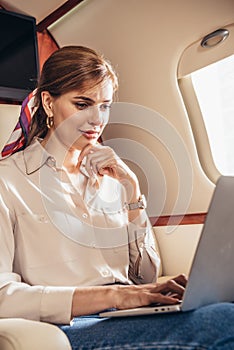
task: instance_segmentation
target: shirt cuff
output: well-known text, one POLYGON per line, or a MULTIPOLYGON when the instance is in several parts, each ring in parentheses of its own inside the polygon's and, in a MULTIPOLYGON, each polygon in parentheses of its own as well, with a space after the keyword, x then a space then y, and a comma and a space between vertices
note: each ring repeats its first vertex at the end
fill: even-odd
POLYGON ((48 286, 50 287, 44 287, 41 300, 41 308, 40 317, 41 321, 50 323, 61 324, 69 324, 71 321, 71 313, 73 294, 76 288, 74 287, 54 287, 48 286))

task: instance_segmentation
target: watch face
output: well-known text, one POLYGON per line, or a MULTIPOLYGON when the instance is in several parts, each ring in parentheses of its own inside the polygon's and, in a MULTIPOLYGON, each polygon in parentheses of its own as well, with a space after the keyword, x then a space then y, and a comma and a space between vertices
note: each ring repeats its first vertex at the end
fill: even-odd
POLYGON ((141 195, 139 198, 138 202, 127 204, 127 208, 128 210, 141 209, 145 209, 147 205, 146 200, 144 195, 141 195))

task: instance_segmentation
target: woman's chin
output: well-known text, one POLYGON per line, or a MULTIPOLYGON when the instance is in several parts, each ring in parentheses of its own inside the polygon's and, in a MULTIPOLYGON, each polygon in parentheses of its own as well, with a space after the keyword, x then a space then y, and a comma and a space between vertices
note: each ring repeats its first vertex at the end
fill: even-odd
POLYGON ((89 145, 95 145, 97 143, 98 139, 97 138, 93 139, 95 138, 91 139, 88 140, 86 139, 84 140, 83 138, 82 143, 80 138, 77 142, 76 141, 73 145, 73 147, 79 150, 83 149, 84 148, 89 145))

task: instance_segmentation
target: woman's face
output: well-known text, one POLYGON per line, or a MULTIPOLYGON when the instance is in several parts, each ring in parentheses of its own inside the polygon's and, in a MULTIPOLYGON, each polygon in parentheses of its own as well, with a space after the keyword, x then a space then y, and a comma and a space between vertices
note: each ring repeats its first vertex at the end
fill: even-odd
POLYGON ((113 83, 109 80, 85 91, 73 90, 64 94, 57 98, 52 98, 50 95, 51 101, 50 107, 54 121, 54 126, 49 131, 48 136, 51 136, 51 133, 55 133, 60 142, 68 148, 83 149, 88 144, 94 144, 102 133, 105 126, 108 122, 109 116, 109 111, 111 106, 113 95, 113 83))

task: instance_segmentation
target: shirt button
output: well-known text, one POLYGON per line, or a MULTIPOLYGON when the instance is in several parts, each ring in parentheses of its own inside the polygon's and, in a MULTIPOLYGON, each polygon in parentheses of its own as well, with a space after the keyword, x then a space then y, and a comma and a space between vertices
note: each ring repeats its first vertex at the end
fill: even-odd
POLYGON ((51 167, 55 167, 56 163, 56 162, 55 158, 51 157, 48 157, 47 161, 46 162, 47 165, 51 167))
POLYGON ((42 222, 47 222, 46 216, 45 218, 43 215, 39 217, 39 221, 42 222))
POLYGON ((88 218, 88 214, 87 213, 83 213, 82 216, 84 219, 88 218))
POLYGON ((102 274, 103 277, 105 277, 109 275, 110 274, 108 270, 102 270, 101 274, 102 274))

